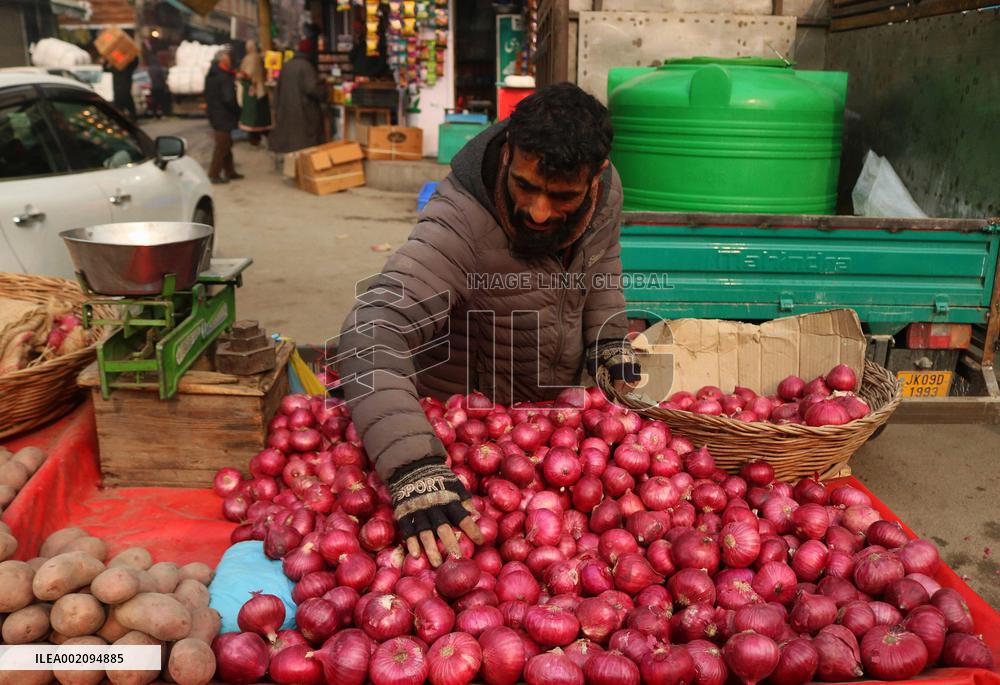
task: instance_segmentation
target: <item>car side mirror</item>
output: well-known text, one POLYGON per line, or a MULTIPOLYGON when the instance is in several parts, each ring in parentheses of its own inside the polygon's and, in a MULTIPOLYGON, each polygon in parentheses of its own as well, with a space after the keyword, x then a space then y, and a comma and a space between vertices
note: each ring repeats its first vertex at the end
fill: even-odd
POLYGON ((169 162, 182 158, 185 154, 185 143, 183 139, 175 136, 160 136, 155 139, 156 157, 155 163, 161 170, 165 169, 169 162))

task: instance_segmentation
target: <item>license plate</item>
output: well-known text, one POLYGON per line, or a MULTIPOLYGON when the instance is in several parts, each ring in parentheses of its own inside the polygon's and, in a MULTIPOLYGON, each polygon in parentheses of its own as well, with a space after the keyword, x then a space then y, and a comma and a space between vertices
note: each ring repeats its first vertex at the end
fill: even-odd
POLYGON ((896 376, 902 384, 902 397, 947 397, 949 392, 954 373, 950 371, 899 371, 896 376))

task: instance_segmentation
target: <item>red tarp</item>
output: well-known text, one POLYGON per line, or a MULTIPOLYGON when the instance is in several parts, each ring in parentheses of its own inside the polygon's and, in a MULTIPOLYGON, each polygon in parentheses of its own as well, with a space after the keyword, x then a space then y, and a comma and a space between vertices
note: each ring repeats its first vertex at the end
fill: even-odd
POLYGON ((208 489, 168 488, 99 488, 99 467, 93 409, 89 401, 67 417, 39 431, 4 445, 13 452, 30 444, 49 451, 48 459, 2 515, 20 542, 15 558, 25 560, 35 556, 45 538, 54 531, 67 526, 79 526, 107 543, 110 556, 130 546, 145 546, 157 561, 170 561, 180 564, 199 561, 215 566, 229 544, 229 537, 234 525, 221 517, 221 500, 208 489))
MULTIPOLYGON (((3 445, 13 451, 27 445, 36 445, 49 451, 49 458, 2 516, 20 542, 16 558, 25 559, 35 556, 41 543, 51 532, 70 525, 80 526, 106 542, 112 555, 129 546, 145 546, 157 561, 172 561, 179 564, 200 561, 215 566, 229 544, 229 537, 234 525, 221 517, 221 500, 207 489, 153 488, 99 488, 99 468, 92 406, 88 402, 67 417, 40 431, 3 445)), ((1000 669, 1000 615, 964 583, 956 573, 942 564, 935 578, 944 586, 953 588, 962 594, 983 637, 993 653, 996 668, 1000 669)), ((1000 685, 1000 670, 939 668, 922 674, 914 682, 942 685, 1000 685)), ((858 481, 852 477, 830 483, 847 483, 868 493, 872 498, 874 506, 886 520, 900 520, 858 481)), ((900 522, 911 537, 915 537, 912 531, 900 522)))

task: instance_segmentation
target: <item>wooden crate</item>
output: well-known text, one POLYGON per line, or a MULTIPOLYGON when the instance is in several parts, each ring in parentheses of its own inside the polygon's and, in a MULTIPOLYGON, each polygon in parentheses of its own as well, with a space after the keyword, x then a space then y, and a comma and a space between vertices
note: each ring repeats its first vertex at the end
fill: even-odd
POLYGON ((278 345, 276 369, 255 376, 241 377, 207 371, 189 371, 180 381, 178 393, 169 400, 161 401, 155 390, 114 390, 109 400, 101 398, 96 362, 82 372, 77 381, 83 386, 91 388, 95 409, 102 478, 105 486, 209 487, 217 469, 232 466, 247 474, 248 460, 265 446, 267 425, 288 390, 287 365, 294 344, 283 341, 278 345))

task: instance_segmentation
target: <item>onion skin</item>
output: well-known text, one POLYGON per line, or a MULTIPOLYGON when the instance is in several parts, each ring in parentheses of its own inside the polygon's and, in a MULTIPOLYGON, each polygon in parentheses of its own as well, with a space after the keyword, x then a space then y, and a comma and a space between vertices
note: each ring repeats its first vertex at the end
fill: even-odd
POLYGON ((816 675, 819 680, 827 682, 836 682, 861 677, 864 673, 861 664, 860 650, 856 637, 845 626, 831 625, 820 630, 813 643, 819 655, 819 660, 816 675))
POLYGON ((812 681, 818 667, 819 655, 811 640, 800 637, 784 643, 780 646, 781 651, 778 663, 774 670, 769 677, 769 682, 775 685, 799 685, 812 681))
POLYGON ((727 665, 732 673, 738 677, 746 685, 755 685, 773 672, 780 660, 780 651, 778 646, 771 638, 749 631, 744 631, 733 636, 727 641, 723 651, 723 655, 727 665))
POLYGON ((923 642, 918 636, 899 627, 876 626, 866 633, 860 644, 862 659, 866 673, 871 676, 884 680, 905 680, 913 677, 924 669, 928 662, 928 652, 923 642))

